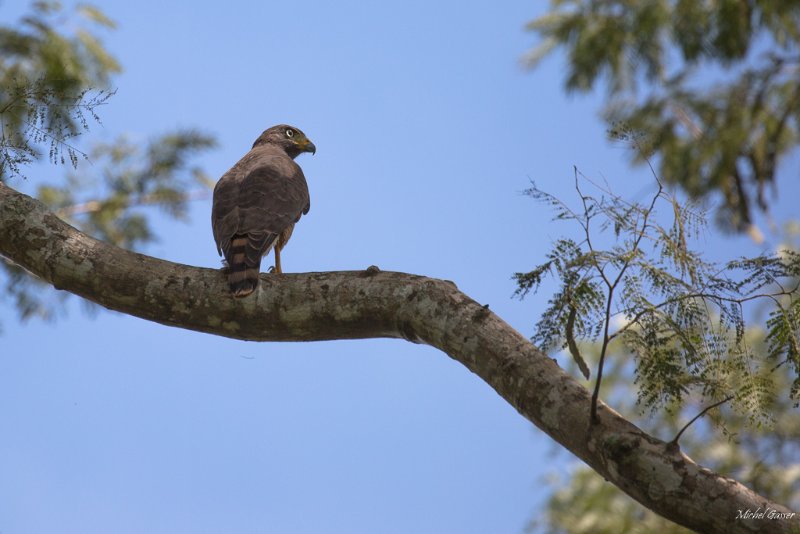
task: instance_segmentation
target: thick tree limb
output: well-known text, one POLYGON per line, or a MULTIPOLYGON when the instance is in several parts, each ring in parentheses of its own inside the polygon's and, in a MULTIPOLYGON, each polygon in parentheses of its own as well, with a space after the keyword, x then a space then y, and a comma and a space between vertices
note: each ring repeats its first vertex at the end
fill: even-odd
POLYGON ((526 418, 636 500, 670 520, 702 532, 789 532, 800 528, 800 515, 785 519, 743 518, 747 511, 790 513, 787 509, 756 494, 738 482, 702 468, 677 449, 645 433, 600 402, 597 425, 590 425, 591 394, 520 334, 487 309, 463 294, 450 282, 396 272, 367 271, 264 275, 255 296, 240 300, 231 299, 222 271, 181 265, 126 251, 93 239, 58 219, 43 204, 0 183, 0 253, 55 286, 111 309, 159 323, 239 339, 258 341, 299 341, 385 337, 405 339, 439 348, 483 379, 526 418))

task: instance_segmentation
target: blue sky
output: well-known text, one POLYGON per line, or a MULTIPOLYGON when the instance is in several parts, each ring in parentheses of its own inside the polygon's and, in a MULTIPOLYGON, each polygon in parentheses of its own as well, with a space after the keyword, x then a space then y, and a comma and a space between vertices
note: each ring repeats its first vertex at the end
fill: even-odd
MULTIPOLYGON (((67 316, 54 323, 17 323, 13 309, 0 309, 0 474, 0 533, 341 532, 519 533, 547 498, 542 476, 570 464, 569 456, 552 457, 552 442, 466 369, 434 349, 393 340, 304 343, 246 343, 167 327, 105 311, 89 317, 73 298, 67 316)), ((545 2, 508 1, 501 9, 487 1, 306 2, 103 2, 99 5, 120 26, 104 40, 126 69, 115 81, 118 92, 82 146, 125 133, 137 141, 180 127, 197 127, 218 137, 219 148, 201 158, 204 169, 217 178, 244 154, 263 129, 284 121, 302 128, 318 148, 317 155, 299 157, 311 189, 312 211, 300 222, 282 258, 286 272, 379 268, 447 278, 529 336, 547 295, 514 301, 512 275, 540 262, 550 243, 568 229, 521 192, 531 181, 564 198, 571 198, 573 165, 633 196, 653 185, 644 169, 630 169, 625 148, 608 143, 597 115, 602 95, 569 98, 562 93, 563 63, 556 57, 529 73, 519 60, 536 42, 523 25, 542 12, 545 2)), ((207 267, 220 265, 209 225, 210 199, 193 203, 189 225, 157 217, 160 240, 145 252, 172 261, 207 267)), ((58 180, 64 169, 39 167, 19 189, 58 180)), ((0 25, 16 21, 24 6, 2 3, 0 25)), ((723 238, 742 251, 755 249, 746 238, 723 238)), ((783 184, 784 199, 797 192, 796 184, 783 184)), ((779 202, 775 219, 786 218, 788 207, 779 202)))

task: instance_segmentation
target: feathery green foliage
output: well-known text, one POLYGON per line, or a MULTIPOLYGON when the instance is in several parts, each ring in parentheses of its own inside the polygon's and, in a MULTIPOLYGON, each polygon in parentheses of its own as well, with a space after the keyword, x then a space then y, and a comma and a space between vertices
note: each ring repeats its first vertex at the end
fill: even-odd
POLYGON ((686 398, 696 394, 710 402, 733 395, 733 406, 757 425, 771 419, 767 408, 775 392, 769 369, 787 363, 796 377, 791 392, 793 400, 800 400, 800 357, 798 339, 800 332, 800 254, 786 249, 782 254, 739 259, 722 264, 707 261, 690 246, 705 226, 705 214, 693 203, 682 204, 676 197, 667 194, 660 184, 648 204, 632 203, 592 183, 575 169, 575 182, 581 208, 577 210, 533 185, 526 193, 554 209, 556 219, 575 221, 581 229, 581 241, 563 238, 556 241, 545 262, 528 272, 515 274, 520 298, 537 289, 547 275, 555 276, 559 285, 538 322, 532 340, 545 351, 568 348, 579 366, 584 359, 572 337, 599 348, 595 400, 601 380, 604 362, 609 351, 631 355, 635 362, 634 374, 640 406, 653 410, 678 408, 686 398), (755 301, 768 301, 776 306, 767 325, 769 350, 764 354, 755 353, 745 337, 745 306, 755 301), (671 222, 664 226, 657 210, 665 206, 671 222), (599 192, 599 196, 583 192, 587 181, 599 192))
MULTIPOLYGON (((194 155, 215 145, 214 139, 205 134, 191 130, 182 130, 156 137, 144 147, 137 146, 123 137, 111 143, 97 145, 88 156, 93 165, 80 165, 77 170, 68 174, 63 184, 42 184, 37 189, 37 198, 52 208, 55 213, 82 231, 115 245, 135 250, 157 239, 157 233, 153 228, 147 209, 152 206, 161 208, 167 215, 179 219, 186 219, 189 200, 206 197, 213 181, 197 166, 189 162, 194 155)), ((5 297, 13 302, 22 320, 34 317, 53 319, 65 297, 11 262, 4 261, 0 263, 0 277, 3 281, 5 297)))
POLYGON ((21 168, 41 158, 40 146, 46 147, 50 163, 70 164, 76 168, 79 159, 86 159, 88 155, 69 143, 71 139, 77 137, 84 131, 89 131, 89 118, 99 123, 100 119, 96 112, 96 108, 106 103, 114 93, 102 90, 93 91, 86 89, 72 96, 55 89, 42 79, 21 84, 15 81, 4 92, 4 104, 0 110, 0 180, 23 176, 21 168))
MULTIPOLYGON (((50 162, 70 165, 62 182, 38 185, 37 196, 60 216, 87 233, 119 246, 136 249, 157 238, 146 207, 159 206, 168 216, 185 220, 188 200, 206 195, 213 183, 191 159, 216 144, 212 137, 191 129, 179 130, 156 137, 144 146, 138 146, 124 137, 84 151, 77 147, 78 138, 99 120, 97 111, 114 93, 110 86, 113 75, 120 71, 120 65, 103 47, 99 32, 114 28, 114 24, 96 7, 81 4, 72 13, 65 13, 58 2, 34 2, 29 15, 23 17, 15 27, 0 27, 0 180, 8 181, 24 177, 24 167, 47 156, 50 162), (91 165, 78 166, 85 158, 91 165)), ((12 302, 23 320, 32 317, 55 318, 64 297, 8 260, 0 257, 0 298, 12 302)))
MULTIPOLYGON (((742 415, 724 405, 709 412, 707 417, 695 423, 681 438, 681 450, 712 470, 731 476, 761 494, 792 509, 800 508, 800 450, 795 446, 800 438, 800 415, 786 395, 776 395, 766 407, 775 419, 774 428, 752 426, 746 415, 742 415), (723 425, 723 432, 716 431, 715 425, 723 425)), ((529 526, 531 532, 587 534, 600 532, 646 534, 653 532, 683 534, 690 532, 643 507, 581 462, 573 462, 568 471, 549 473, 545 482, 552 490, 546 506, 532 520, 529 526)), ((635 387, 631 380, 632 366, 623 353, 614 351, 609 361, 602 392, 604 398, 613 398, 614 408, 628 418, 637 418, 635 387)), ((649 418, 639 418, 637 425, 653 435, 668 439, 676 434, 687 421, 704 407, 703 399, 693 394, 682 407, 654 412, 649 418)), ((778 391, 787 391, 792 380, 792 373, 786 365, 769 374, 778 391)), ((755 352, 766 352, 761 328, 753 328, 746 335, 755 352)), ((561 449, 554 448, 554 454, 565 454, 561 449)), ((599 351, 586 351, 590 358, 599 351)), ((596 364, 596 357, 590 363, 596 364)))
POLYGON ((45 152, 52 163, 69 163, 74 167, 85 154, 69 142, 89 128, 90 120, 99 121, 96 109, 106 103, 113 92, 109 87, 111 76, 121 70, 118 62, 106 51, 97 35, 100 30, 113 28, 114 24, 97 9, 90 6, 79 7, 72 13, 63 13, 59 2, 34 2, 30 14, 20 20, 16 27, 0 27, 0 181, 21 175, 22 167, 40 158, 45 152), (70 28, 70 34, 63 33, 62 29, 70 28))
POLYGON ((765 211, 768 205, 767 188, 773 184, 780 159, 800 143, 800 3, 759 0, 748 2, 706 2, 690 0, 551 0, 550 12, 528 24, 541 41, 528 57, 531 66, 556 49, 563 49, 567 55, 566 90, 587 92, 604 79, 608 87, 605 112, 613 136, 639 132, 638 147, 634 154, 635 162, 659 161, 661 176, 671 183, 679 184, 694 199, 718 194, 723 200, 716 219, 725 229, 752 230, 754 205, 765 211))
POLYGON ((191 199, 189 191, 204 192, 213 183, 198 166, 189 166, 188 160, 197 153, 214 146, 214 139, 198 131, 187 130, 166 134, 153 139, 144 147, 139 147, 123 137, 109 144, 98 144, 89 155, 93 165, 68 174, 65 185, 39 185, 37 197, 50 206, 60 216, 83 231, 111 243, 127 248, 136 248, 154 238, 154 232, 142 209, 151 205, 162 208, 168 215, 178 219, 186 219, 187 202, 191 199))

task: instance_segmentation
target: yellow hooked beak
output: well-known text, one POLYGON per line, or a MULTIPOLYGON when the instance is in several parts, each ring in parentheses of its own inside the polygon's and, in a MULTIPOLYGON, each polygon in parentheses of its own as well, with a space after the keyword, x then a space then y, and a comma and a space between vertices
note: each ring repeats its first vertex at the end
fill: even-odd
POLYGON ((317 153, 316 152, 316 148, 313 142, 312 142, 306 138, 304 141, 299 144, 300 148, 305 152, 309 152, 313 154, 317 153))

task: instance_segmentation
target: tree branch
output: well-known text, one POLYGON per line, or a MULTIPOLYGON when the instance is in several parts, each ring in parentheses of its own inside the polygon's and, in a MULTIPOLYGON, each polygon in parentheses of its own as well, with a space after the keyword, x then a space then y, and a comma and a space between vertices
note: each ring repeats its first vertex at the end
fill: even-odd
POLYGON ((739 483, 701 467, 679 451, 669 450, 664 442, 645 433, 604 404, 599 402, 596 425, 590 425, 590 394, 551 359, 493 313, 459 291, 451 282, 395 272, 365 271, 264 275, 254 296, 241 300, 231 298, 222 271, 181 265, 130 252, 93 239, 58 219, 43 204, 0 183, 0 253, 55 286, 108 308, 163 324, 234 338, 257 341, 300 341, 389 337, 435 346, 479 376, 526 418, 636 500, 670 520, 701 532, 787 532, 800 527, 798 514, 789 519, 736 519, 740 512, 770 509, 788 513, 787 509, 764 498, 739 483))
POLYGON ((711 410, 733 399, 734 397, 733 395, 729 395, 723 399, 709 406, 704 409, 694 417, 686 424, 679 431, 669 444, 670 445, 677 446, 679 440, 682 435, 693 423, 704 415, 711 410))

